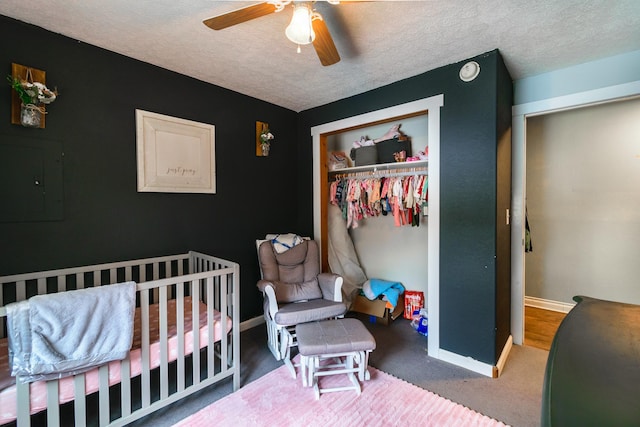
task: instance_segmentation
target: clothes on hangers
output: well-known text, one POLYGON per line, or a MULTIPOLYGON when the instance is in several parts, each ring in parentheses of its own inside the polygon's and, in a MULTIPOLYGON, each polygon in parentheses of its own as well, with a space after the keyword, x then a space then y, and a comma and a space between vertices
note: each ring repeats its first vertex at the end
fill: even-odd
POLYGON ((339 207, 348 228, 357 228, 360 221, 366 218, 389 214, 393 216, 395 225, 399 227, 404 225, 419 226, 420 222, 420 217, 428 215, 428 179, 427 175, 414 174, 416 175, 382 177, 368 176, 339 177, 330 183, 329 192, 330 203, 339 207))

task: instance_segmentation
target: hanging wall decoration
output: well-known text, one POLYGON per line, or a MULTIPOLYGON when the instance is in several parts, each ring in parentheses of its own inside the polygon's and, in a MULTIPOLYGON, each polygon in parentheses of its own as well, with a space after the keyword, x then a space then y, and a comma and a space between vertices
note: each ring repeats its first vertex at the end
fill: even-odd
POLYGON ((257 121, 256 124, 256 156, 268 156, 270 151, 271 142, 275 139, 274 135, 270 132, 268 123, 257 121))
POLYGON ((191 193, 201 193, 216 194, 215 148, 215 125, 197 122, 152 112, 136 109, 136 131, 138 174, 138 192, 191 193))
POLYGON ((46 75, 45 71, 40 70, 18 64, 12 63, 12 73, 8 78, 9 82, 13 89, 12 94, 11 124, 19 124, 26 127, 45 128, 45 105, 54 102, 57 96, 57 91, 48 89, 46 85, 46 75))

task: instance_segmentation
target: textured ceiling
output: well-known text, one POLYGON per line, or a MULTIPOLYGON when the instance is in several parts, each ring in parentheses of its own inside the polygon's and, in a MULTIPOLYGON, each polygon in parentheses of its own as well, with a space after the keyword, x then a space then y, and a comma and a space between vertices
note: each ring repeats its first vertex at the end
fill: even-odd
POLYGON ((204 19, 255 3, 251 2, 195 0, 1 0, 0 14, 42 27, 54 32, 297 111, 321 105, 403 79, 495 49, 499 49, 514 80, 608 56, 640 49, 640 0, 479 0, 377 1, 346 3, 338 5, 316 2, 315 8, 324 16, 342 60, 333 66, 322 67, 312 46, 303 46, 300 54, 283 33, 291 17, 291 8, 219 31, 213 31, 201 23, 204 19))

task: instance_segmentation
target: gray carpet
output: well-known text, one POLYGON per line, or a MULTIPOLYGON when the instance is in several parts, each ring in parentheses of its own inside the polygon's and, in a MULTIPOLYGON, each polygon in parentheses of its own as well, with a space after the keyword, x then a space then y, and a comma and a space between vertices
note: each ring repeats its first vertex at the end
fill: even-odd
MULTIPOLYGON (((357 316, 365 323, 376 339, 377 348, 371 355, 370 364, 376 368, 426 389, 514 427, 540 426, 541 395, 544 371, 548 352, 531 347, 513 346, 502 375, 495 380, 429 357, 426 352, 427 338, 413 331, 408 320, 400 318, 388 326, 372 323, 364 316, 357 316)), ((266 346, 266 328, 262 325, 241 333, 241 384, 244 385, 283 365, 276 361, 266 346)), ((232 391, 231 380, 204 390, 131 424, 136 427, 149 426, 158 427, 169 426, 226 395, 232 391)))

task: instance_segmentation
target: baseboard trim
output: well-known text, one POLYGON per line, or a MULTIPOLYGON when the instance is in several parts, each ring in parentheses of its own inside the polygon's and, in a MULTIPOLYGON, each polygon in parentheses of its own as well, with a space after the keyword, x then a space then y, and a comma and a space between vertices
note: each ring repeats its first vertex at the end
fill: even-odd
POLYGON ((247 330, 265 323, 265 320, 263 316, 258 316, 244 321, 240 323, 240 330, 241 332, 247 330))
POLYGON ((498 378, 501 374, 503 370, 513 345, 513 337, 510 335, 507 340, 496 365, 493 371, 493 378, 498 378))
POLYGON ((525 306, 543 309, 565 313, 568 313, 575 305, 575 303, 569 303, 561 302, 550 300, 543 299, 535 297, 525 296, 524 301, 525 306))
POLYGON ((437 358, 444 361, 486 376, 489 377, 494 377, 494 371, 495 367, 489 364, 477 360, 467 356, 464 356, 441 349, 439 349, 437 358))

